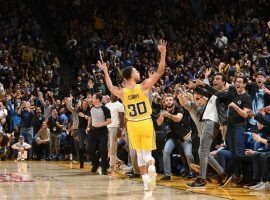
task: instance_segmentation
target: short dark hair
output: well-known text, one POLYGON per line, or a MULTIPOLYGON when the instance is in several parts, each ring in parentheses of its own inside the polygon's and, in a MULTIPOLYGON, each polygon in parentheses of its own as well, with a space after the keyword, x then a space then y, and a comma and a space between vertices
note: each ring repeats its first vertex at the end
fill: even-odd
POLYGON ((128 67, 127 67, 122 70, 122 74, 123 78, 127 80, 130 79, 132 74, 133 68, 132 66, 128 67))
POLYGON ((55 110, 58 112, 57 108, 55 106, 51 108, 51 113, 54 109, 55 110))
POLYGON ((221 73, 215 73, 213 77, 214 79, 214 77, 219 75, 220 76, 222 77, 222 81, 224 81, 226 85, 226 81, 227 82, 225 74, 221 73))
POLYGON ((169 93, 168 93, 164 95, 164 98, 169 98, 170 97, 174 99, 174 98, 173 94, 169 93))
POLYGON ((103 98, 103 97, 101 93, 97 92, 99 93, 96 93, 94 94, 96 98, 96 99, 100 100, 101 103, 103 98))
POLYGON ((111 93, 110 100, 111 98, 111 102, 113 102, 113 103, 117 101, 118 99, 118 97, 112 94, 111 93))
POLYGON ((236 80, 236 79, 241 78, 243 79, 243 83, 248 83, 248 81, 247 77, 243 76, 236 76, 234 83, 236 80))
POLYGON ((188 85, 190 81, 192 81, 190 78, 186 77, 184 77, 184 79, 183 83, 187 85, 188 85))

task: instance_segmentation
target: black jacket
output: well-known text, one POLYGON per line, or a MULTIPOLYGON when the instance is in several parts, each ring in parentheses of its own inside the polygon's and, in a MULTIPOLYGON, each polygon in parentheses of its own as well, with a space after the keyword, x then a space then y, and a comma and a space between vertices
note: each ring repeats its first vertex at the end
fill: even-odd
MULTIPOLYGON (((228 90, 229 91, 219 91, 210 86, 206 84, 204 88, 198 87, 196 87, 194 91, 210 99, 212 95, 213 95, 217 96, 216 105, 217 110, 218 114, 219 122, 221 125, 228 125, 228 118, 227 113, 228 105, 232 102, 233 98, 233 94, 228 90)), ((201 120, 203 115, 205 110, 204 110, 201 116, 201 120)), ((205 107, 206 109, 206 106, 205 107)))

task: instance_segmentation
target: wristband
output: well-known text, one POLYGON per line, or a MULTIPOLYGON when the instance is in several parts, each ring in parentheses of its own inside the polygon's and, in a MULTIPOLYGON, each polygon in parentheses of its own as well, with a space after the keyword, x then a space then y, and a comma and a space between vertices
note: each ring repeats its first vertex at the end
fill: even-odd
POLYGON ((261 136, 257 141, 257 142, 261 142, 262 140, 261 136))

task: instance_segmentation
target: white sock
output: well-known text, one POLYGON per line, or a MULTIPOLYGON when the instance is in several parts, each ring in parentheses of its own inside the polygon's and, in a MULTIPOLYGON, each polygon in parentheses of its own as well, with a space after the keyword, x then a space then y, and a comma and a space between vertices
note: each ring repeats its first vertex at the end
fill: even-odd
POLYGON ((156 171, 155 165, 151 165, 148 167, 148 171, 156 171))
POLYGON ((149 178, 149 175, 147 174, 146 174, 142 175, 143 182, 144 181, 149 178))

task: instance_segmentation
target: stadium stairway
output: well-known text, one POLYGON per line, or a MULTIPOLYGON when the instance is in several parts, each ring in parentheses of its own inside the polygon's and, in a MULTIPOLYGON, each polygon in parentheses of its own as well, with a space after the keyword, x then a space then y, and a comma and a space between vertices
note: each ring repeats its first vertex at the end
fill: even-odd
POLYGON ((43 37, 46 42, 47 49, 48 48, 51 52, 51 54, 57 56, 59 60, 61 69, 60 70, 60 79, 58 95, 59 99, 69 95, 70 90, 72 90, 72 87, 75 81, 75 78, 73 73, 71 69, 72 69, 71 65, 68 62, 66 51, 64 48, 63 43, 64 42, 60 34, 59 35, 53 26, 51 22, 52 19, 48 16, 48 11, 44 1, 40 0, 32 0, 28 2, 33 14, 36 18, 38 23, 40 24, 43 37))

